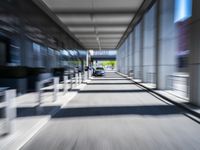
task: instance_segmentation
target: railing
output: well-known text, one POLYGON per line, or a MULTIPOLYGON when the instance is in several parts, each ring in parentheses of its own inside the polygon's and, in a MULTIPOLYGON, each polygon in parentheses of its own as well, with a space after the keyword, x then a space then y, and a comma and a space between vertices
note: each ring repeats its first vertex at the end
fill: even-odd
POLYGON ((16 90, 6 90, 6 88, 0 88, 0 136, 11 133, 13 129, 13 121, 16 116, 15 98, 16 96, 16 90))
POLYGON ((169 75, 167 78, 167 88, 170 90, 176 91, 183 94, 184 96, 188 98, 189 96, 190 80, 189 75, 169 75))
POLYGON ((88 76, 88 72, 82 72, 84 73, 78 72, 74 73, 76 74, 70 74, 70 88, 68 89, 74 89, 72 88, 76 87, 88 79, 89 75, 88 76), (75 87, 74 85, 75 83, 75 87))
POLYGON ((147 75, 147 83, 150 83, 155 84, 156 82, 156 73, 150 72, 148 72, 147 75))
POLYGON ((134 77, 134 71, 133 70, 129 70, 128 75, 130 77, 134 77))
MULTIPOLYGON (((53 101, 54 103, 57 99, 57 95, 59 91, 59 86, 58 88, 59 82, 59 77, 54 77, 50 78, 47 79, 43 80, 42 80, 38 82, 37 83, 38 100, 37 100, 40 105, 42 102, 42 95, 46 89, 46 87, 53 86, 53 93, 52 95, 53 97, 53 101), (45 85, 48 84, 47 86, 45 85)), ((90 72, 87 72, 87 74, 83 74, 80 72, 76 72, 74 75, 73 73, 66 75, 64 75, 63 87, 63 94, 65 95, 68 91, 68 90, 72 89, 77 86, 84 82, 84 80, 90 77, 90 72)))
POLYGON ((139 80, 141 81, 142 77, 142 72, 140 71, 135 71, 134 74, 134 79, 139 80))
POLYGON ((54 77, 50 78, 43 80, 37 82, 37 86, 38 98, 38 103, 41 104, 42 102, 42 94, 45 90, 45 84, 51 84, 52 82, 53 86, 53 96, 52 94, 53 98, 53 102, 55 102, 57 99, 57 94, 59 90, 58 86, 59 82, 59 77, 54 77))

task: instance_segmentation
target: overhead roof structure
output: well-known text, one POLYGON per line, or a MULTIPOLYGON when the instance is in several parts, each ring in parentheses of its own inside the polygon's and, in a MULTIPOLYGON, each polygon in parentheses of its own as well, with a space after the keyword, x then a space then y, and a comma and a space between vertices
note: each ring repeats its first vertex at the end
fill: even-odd
POLYGON ((59 19, 64 25, 82 44, 86 49, 115 49, 118 45, 121 39, 122 39, 130 24, 133 20, 141 7, 145 2, 151 0, 42 0, 51 10, 59 19))

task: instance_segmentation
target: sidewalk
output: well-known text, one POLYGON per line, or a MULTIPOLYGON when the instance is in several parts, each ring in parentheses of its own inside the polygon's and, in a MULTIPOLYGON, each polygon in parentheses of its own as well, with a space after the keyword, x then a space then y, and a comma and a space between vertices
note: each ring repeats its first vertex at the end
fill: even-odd
POLYGON ((195 106, 190 103, 189 104, 189 100, 190 99, 179 96, 176 96, 176 93, 171 92, 173 91, 165 90, 156 90, 156 86, 153 84, 146 83, 142 83, 141 80, 137 80, 127 76, 128 75, 126 75, 118 72, 116 72, 120 75, 132 81, 137 84, 141 87, 144 88, 150 92, 157 95, 158 96, 168 101, 169 102, 174 104, 187 110, 187 111, 193 115, 194 115, 195 119, 199 120, 200 118, 200 107, 195 106))
MULTIPOLYGON (((64 96, 64 92, 59 92, 58 95, 57 100, 56 102, 52 102, 53 98, 52 97, 52 92, 45 92, 42 97, 42 102, 40 106, 38 107, 37 97, 37 93, 30 93, 20 96, 16 98, 16 119, 13 120, 13 124, 12 133, 8 135, 1 137, 0 138, 0 150, 17 150, 19 149, 29 140, 50 120, 52 116, 68 103, 78 92, 78 90, 82 89, 87 84, 81 84, 76 87, 72 89, 74 90, 68 91, 64 96)), ((62 85, 59 86, 62 87, 62 85)))
POLYGON ((194 149, 198 149, 200 145, 199 141, 200 137, 200 125, 185 115, 188 112, 172 104, 166 103, 167 101, 155 96, 151 93, 135 84, 132 81, 115 74, 107 72, 105 76, 100 79, 93 78, 91 82, 84 89, 80 91, 78 95, 57 113, 40 132, 36 135, 26 144, 22 148, 22 150, 55 150, 59 149, 74 150, 131 150, 135 149, 150 150, 168 149, 169 150, 179 149, 183 150, 194 149))

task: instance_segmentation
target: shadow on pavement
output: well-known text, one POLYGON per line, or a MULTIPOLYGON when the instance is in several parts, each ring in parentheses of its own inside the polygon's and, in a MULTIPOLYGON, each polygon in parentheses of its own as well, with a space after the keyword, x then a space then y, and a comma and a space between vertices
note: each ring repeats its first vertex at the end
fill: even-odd
POLYGON ((51 118, 61 118, 80 117, 105 116, 124 115, 141 115, 154 116, 167 115, 182 114, 180 113, 184 111, 179 109, 175 106, 171 105, 151 105, 149 106, 116 106, 94 107, 90 107, 72 108, 68 108, 62 109, 55 115, 51 118))
POLYGON ((133 85, 135 83, 87 83, 87 85, 133 85))
POLYGON ((134 90, 125 89, 123 90, 116 90, 110 89, 112 90, 80 90, 79 93, 135 93, 148 92, 145 90, 140 89, 134 90))
POLYGON ((55 111, 60 109, 62 107, 58 106, 44 106, 42 107, 37 106, 33 107, 18 107, 16 111, 17 111, 16 116, 17 117, 26 117, 37 116, 48 115, 52 115, 55 111))
POLYGON ((120 79, 116 78, 117 79, 113 78, 93 78, 95 79, 91 79, 91 81, 96 81, 107 80, 105 81, 110 80, 121 80, 119 81, 124 80, 129 81, 127 79, 123 78, 120 79))

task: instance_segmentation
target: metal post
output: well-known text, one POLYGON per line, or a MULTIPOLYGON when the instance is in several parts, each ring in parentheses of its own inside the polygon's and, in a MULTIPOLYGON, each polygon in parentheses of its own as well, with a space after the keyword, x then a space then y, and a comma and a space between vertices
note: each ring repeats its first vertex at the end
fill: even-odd
POLYGON ((53 83, 54 88, 53 97, 53 101, 54 103, 57 99, 57 93, 59 92, 58 89, 59 91, 58 87, 59 81, 59 77, 54 77, 53 80, 54 85, 53 83))

